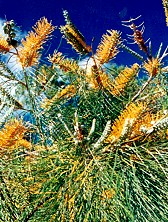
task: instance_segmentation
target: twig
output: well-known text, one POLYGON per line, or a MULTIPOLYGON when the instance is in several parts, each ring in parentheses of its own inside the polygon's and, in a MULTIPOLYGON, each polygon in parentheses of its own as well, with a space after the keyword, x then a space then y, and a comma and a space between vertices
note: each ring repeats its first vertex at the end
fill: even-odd
POLYGON ((138 92, 132 99, 131 102, 134 102, 138 96, 142 93, 149 84, 151 82, 152 78, 152 77, 151 75, 147 81, 138 92))

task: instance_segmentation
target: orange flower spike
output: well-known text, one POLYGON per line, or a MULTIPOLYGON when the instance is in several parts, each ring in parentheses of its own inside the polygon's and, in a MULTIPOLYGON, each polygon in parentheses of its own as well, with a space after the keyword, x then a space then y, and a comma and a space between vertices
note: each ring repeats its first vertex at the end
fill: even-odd
POLYGON ((102 39, 99 45, 98 46, 96 53, 96 57, 101 65, 104 65, 102 64, 107 63, 117 55, 119 51, 118 50, 118 46, 121 42, 121 37, 120 39, 121 33, 115 30, 108 30, 107 33, 102 36, 102 39))
POLYGON ((57 52, 56 49, 51 57, 51 55, 48 56, 49 63, 50 61, 53 65, 56 64, 56 65, 62 63, 62 62, 64 59, 64 57, 61 52, 57 52))
POLYGON ((55 95, 50 99, 46 99, 41 105, 42 108, 46 109, 50 108, 50 105, 51 107, 53 103, 59 99, 68 99, 72 97, 76 94, 76 87, 73 85, 69 85, 67 86, 55 95))
POLYGON ((139 121, 136 121, 133 127, 133 130, 131 134, 131 138, 138 138, 144 135, 161 117, 161 114, 159 113, 155 114, 149 113, 151 112, 146 112, 145 114, 141 116, 142 117, 137 120, 139 121))
POLYGON ((168 128, 166 131, 166 138, 168 141, 168 128))
POLYGON ((168 27, 168 1, 166 0, 162 0, 162 3, 164 8, 166 20, 166 24, 168 27))
POLYGON ((113 83, 113 88, 110 90, 113 95, 115 96, 119 96, 123 91, 129 81, 138 73, 139 66, 136 62, 135 64, 133 64, 131 68, 126 67, 125 69, 121 71, 117 77, 115 79, 113 83))
POLYGON ((149 73, 150 76, 154 77, 158 74, 159 70, 159 69, 161 65, 158 58, 151 58, 153 59, 148 59, 147 62, 145 62, 143 66, 145 70, 149 73))
POLYGON ((141 114, 144 109, 144 105, 141 103, 140 103, 137 105, 131 103, 121 114, 119 117, 114 123, 112 127, 111 133, 109 135, 106 140, 106 142, 112 143, 116 143, 118 142, 125 137, 128 139, 130 138, 130 128, 131 130, 133 125, 137 120, 137 119, 141 114))
POLYGON ((100 72, 100 79, 102 84, 104 88, 110 91, 110 90, 112 86, 112 82, 107 74, 102 72, 101 74, 100 72))
POLYGON ((69 98, 73 97, 76 93, 76 87, 73 85, 69 85, 67 86, 63 89, 57 94, 56 93, 57 99, 65 98, 69 98))
POLYGON ((27 130, 27 129, 23 124, 22 122, 15 119, 15 120, 9 122, 5 124, 4 128, 0 131, 0 149, 2 150, 4 148, 12 148, 20 146, 22 144, 23 146, 23 141, 26 146, 26 148, 30 148, 32 144, 22 138, 27 130), (21 144, 18 143, 22 142, 21 143, 21 144))
POLYGON ((30 149, 32 146, 32 144, 28 141, 24 139, 20 139, 22 140, 19 140, 17 145, 23 147, 24 147, 28 149, 30 149))
POLYGON ((8 44, 8 43, 4 37, 0 35, 0 53, 5 53, 9 52, 10 48, 8 44))
POLYGON ((18 49, 19 59, 19 60, 23 67, 27 67, 35 65, 38 63, 38 59, 40 56, 39 50, 43 48, 43 45, 47 40, 52 32, 53 32, 55 28, 56 27, 52 26, 51 21, 50 24, 46 18, 43 18, 39 20, 33 28, 34 29, 34 33, 33 31, 29 32, 25 40, 22 40, 22 46, 18 49))
POLYGON ((61 52, 59 52, 55 51, 52 56, 50 54, 48 57, 49 62, 53 63, 52 64, 52 67, 56 67, 55 66, 62 70, 62 71, 66 73, 66 72, 70 72, 77 73, 80 68, 76 61, 72 59, 65 59, 61 52))

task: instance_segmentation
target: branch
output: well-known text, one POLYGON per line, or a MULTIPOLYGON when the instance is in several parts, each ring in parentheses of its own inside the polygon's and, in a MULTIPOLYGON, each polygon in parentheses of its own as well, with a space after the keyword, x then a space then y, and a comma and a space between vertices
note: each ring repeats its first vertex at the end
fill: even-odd
POLYGON ((131 102, 134 102, 138 96, 142 93, 149 84, 151 82, 152 78, 152 77, 151 75, 147 81, 138 92, 132 99, 131 102))

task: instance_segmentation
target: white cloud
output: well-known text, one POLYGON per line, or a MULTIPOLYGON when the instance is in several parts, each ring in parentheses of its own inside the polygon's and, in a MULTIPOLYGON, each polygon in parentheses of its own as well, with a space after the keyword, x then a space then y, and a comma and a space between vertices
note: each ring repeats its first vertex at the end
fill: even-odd
MULTIPOLYGON (((87 57, 83 59, 78 62, 78 64, 81 68, 86 70, 86 72, 90 70, 92 66, 97 65, 99 65, 99 62, 96 58, 95 56, 94 60, 92 57, 87 57)), ((108 63, 103 64, 102 68, 105 69, 109 68, 113 65, 114 66, 117 64, 113 62, 110 62, 108 63)))
POLYGON ((4 32, 3 31, 3 27, 5 20, 4 20, 0 18, 0 34, 4 36, 5 36, 4 32))
POLYGON ((88 70, 93 66, 95 65, 96 59, 94 62, 93 58, 87 57, 83 59, 78 62, 78 64, 80 67, 81 68, 87 71, 88 70))

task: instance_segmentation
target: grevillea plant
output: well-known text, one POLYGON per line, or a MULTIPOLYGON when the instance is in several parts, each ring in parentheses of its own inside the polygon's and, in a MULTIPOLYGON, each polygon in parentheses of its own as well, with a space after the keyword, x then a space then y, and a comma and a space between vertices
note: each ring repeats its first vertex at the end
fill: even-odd
POLYGON ((166 24, 168 27, 168 1, 166 0, 162 0, 163 5, 165 13, 166 20, 166 24))
MULTIPOLYGON (((74 59, 65 57, 62 52, 55 50, 52 55, 48 55, 46 63, 40 59, 46 42, 52 37, 52 33, 56 27, 45 18, 41 18, 23 40, 19 43, 15 38, 16 34, 14 20, 4 23, 4 33, 0 37, 0 51, 1 55, 0 68, 1 81, 0 86, 1 111, 0 148, 0 191, 1 195, 0 214, 0 220, 5 222, 50 221, 80 221, 93 221, 154 222, 158 221, 166 222, 168 217, 168 106, 167 83, 168 68, 164 65, 167 55, 167 46, 162 54, 162 43, 154 55, 144 39, 143 26, 136 25, 140 17, 123 22, 124 26, 131 29, 132 33, 131 40, 137 45, 137 51, 132 50, 122 39, 122 33, 118 30, 110 29, 104 34, 95 51, 91 45, 87 44, 84 37, 71 20, 67 11, 63 11, 65 25, 60 26, 60 30, 66 40, 81 57, 74 59), (123 49, 137 58, 137 62, 131 65, 118 67, 110 64, 111 60, 115 58, 123 49), (138 73, 144 73, 144 78, 139 79, 138 73), (83 61, 81 56, 85 56, 85 64, 81 65, 83 61), (14 67, 8 67, 11 60, 14 67), (142 51, 141 56, 138 51, 142 51), (104 65, 108 63, 108 68, 104 65)), ((167 2, 163 1, 166 14, 167 2)))

